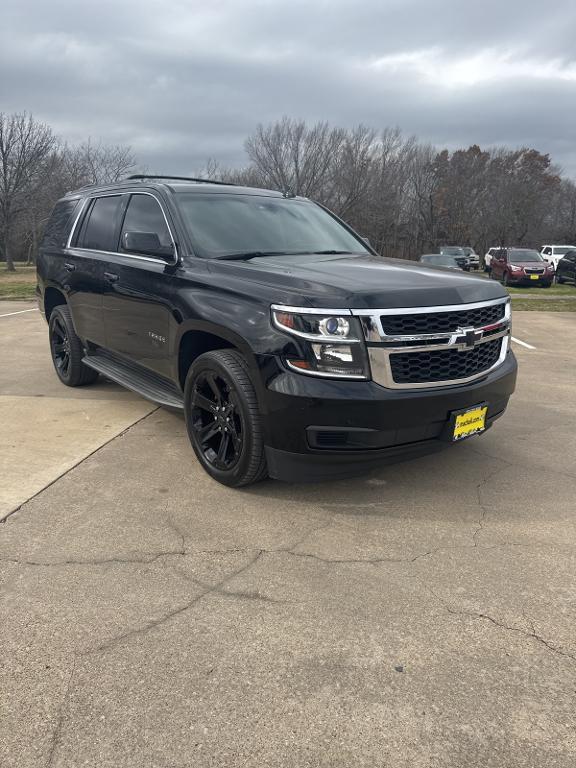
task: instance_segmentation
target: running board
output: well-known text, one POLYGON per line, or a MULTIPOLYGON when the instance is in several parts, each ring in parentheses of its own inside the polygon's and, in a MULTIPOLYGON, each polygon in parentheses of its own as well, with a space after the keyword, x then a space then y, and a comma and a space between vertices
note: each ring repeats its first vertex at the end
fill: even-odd
POLYGON ((176 386, 159 375, 144 369, 134 363, 121 361, 103 354, 94 353, 86 355, 83 359, 83 363, 109 379, 123 386, 160 405, 182 410, 184 406, 183 396, 176 386))

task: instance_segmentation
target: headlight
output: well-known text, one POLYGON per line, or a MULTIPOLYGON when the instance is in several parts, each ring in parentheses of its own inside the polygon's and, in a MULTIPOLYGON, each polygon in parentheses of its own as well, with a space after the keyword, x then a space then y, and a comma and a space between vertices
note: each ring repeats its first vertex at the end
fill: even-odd
POLYGON ((302 373, 321 377, 363 379, 370 378, 366 352, 359 320, 341 311, 312 310, 272 305, 272 321, 277 328, 301 340, 299 346, 302 351, 298 356, 291 354, 284 359, 287 366, 302 373))

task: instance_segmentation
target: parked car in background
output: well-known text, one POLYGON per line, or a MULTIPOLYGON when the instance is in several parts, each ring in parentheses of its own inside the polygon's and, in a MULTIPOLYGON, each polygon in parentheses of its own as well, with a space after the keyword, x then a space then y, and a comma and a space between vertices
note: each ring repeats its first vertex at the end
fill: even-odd
POLYGON ((566 281, 572 281, 576 283, 576 249, 569 251, 560 259, 556 268, 556 280, 560 285, 566 281))
POLYGON ((440 254, 447 255, 454 257, 461 268, 466 271, 470 271, 470 263, 465 253, 463 248, 458 246, 441 246, 439 250, 440 254))
POLYGON ((545 260, 557 267, 559 262, 567 253, 576 249, 576 245, 544 245, 541 249, 540 253, 545 260))
POLYGON ((491 247, 487 252, 484 257, 484 272, 490 272, 491 267, 491 263, 494 253, 500 249, 499 247, 491 247))
POLYGON ((496 250, 492 257, 490 275, 493 279, 499 280, 506 285, 540 285, 544 287, 550 287, 554 278, 554 267, 545 261, 538 251, 524 248, 502 248, 496 250))
POLYGON ((434 254, 424 254, 419 257, 419 261, 424 264, 432 266, 437 266, 460 271, 463 269, 458 262, 455 257, 447 254, 442 254, 436 253, 434 254))
POLYGON ((480 258, 478 254, 474 250, 472 247, 463 247, 462 250, 464 251, 465 255, 469 262, 471 269, 478 270, 480 265, 480 258))

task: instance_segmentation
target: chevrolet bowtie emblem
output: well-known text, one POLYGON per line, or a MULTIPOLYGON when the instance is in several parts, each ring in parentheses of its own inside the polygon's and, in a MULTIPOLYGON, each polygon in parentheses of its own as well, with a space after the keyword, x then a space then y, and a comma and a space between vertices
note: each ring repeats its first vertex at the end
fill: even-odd
POLYGON ((483 338, 483 331, 469 328, 465 329, 459 328, 456 333, 455 338, 455 342, 461 350, 470 350, 483 338))

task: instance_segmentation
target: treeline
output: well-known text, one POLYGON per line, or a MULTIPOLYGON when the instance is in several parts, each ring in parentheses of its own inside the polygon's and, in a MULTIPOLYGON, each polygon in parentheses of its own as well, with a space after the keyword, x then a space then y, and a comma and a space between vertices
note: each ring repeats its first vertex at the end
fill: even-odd
MULTIPOLYGON (((546 155, 532 149, 481 148, 477 145, 451 152, 403 135, 400 130, 387 128, 379 132, 362 125, 352 129, 337 128, 323 122, 312 125, 286 117, 275 123, 260 127, 244 142, 248 163, 241 169, 225 169, 212 159, 198 175, 255 186, 286 190, 320 201, 351 224, 383 255, 407 258, 435 250, 442 244, 471 245, 481 254, 490 246, 511 244, 538 247, 545 242, 572 243, 576 241, 576 187, 546 155)), ((137 161, 130 147, 86 143, 72 147, 61 142, 47 126, 26 115, 0 115, 0 257, 10 266, 14 259, 33 260, 41 233, 52 205, 65 191, 87 184, 115 181, 136 170, 137 161)))
POLYGON ((276 123, 259 127, 244 143, 250 163, 242 171, 222 170, 214 160, 204 169, 222 179, 291 191, 318 200, 347 221, 383 255, 412 259, 423 252, 433 252, 442 244, 470 245, 483 254, 490 246, 511 244, 537 247, 546 242, 571 243, 576 242, 576 185, 551 163, 550 156, 528 148, 513 149, 495 148, 483 150, 477 145, 451 152, 403 135, 400 130, 387 128, 380 132, 362 125, 350 130, 332 127, 326 123, 308 125, 302 121, 285 118, 276 123))
POLYGON ((130 147, 94 144, 89 140, 77 146, 71 146, 61 141, 46 124, 37 121, 29 114, 0 114, 0 260, 4 261, 8 270, 14 269, 14 261, 21 260, 33 262, 42 232, 55 201, 67 191, 87 184, 117 181, 136 168, 136 161, 130 147))

